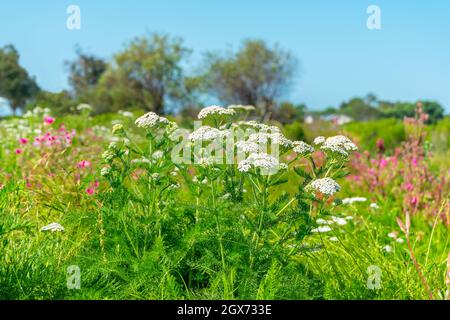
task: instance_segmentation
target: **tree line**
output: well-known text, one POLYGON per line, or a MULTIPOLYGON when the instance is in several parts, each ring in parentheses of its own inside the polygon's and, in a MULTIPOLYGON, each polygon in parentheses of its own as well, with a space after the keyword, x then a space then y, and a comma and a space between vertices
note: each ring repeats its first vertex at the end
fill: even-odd
MULTIPOLYGON (((133 39, 120 51, 107 60, 77 48, 75 60, 65 62, 70 88, 56 93, 41 89, 34 78, 19 64, 19 52, 10 44, 0 49, 0 96, 8 100, 14 113, 37 105, 50 108, 57 114, 70 113, 78 103, 89 103, 96 113, 113 112, 120 110, 138 110, 153 111, 159 114, 180 112, 187 116, 196 114, 199 107, 212 99, 224 104, 239 104, 255 106, 259 116, 266 120, 270 118, 283 123, 290 123, 302 119, 307 109, 304 104, 296 104, 282 100, 289 91, 298 72, 298 59, 289 51, 257 39, 244 40, 237 50, 209 52, 205 53, 201 63, 191 72, 186 71, 186 65, 193 69, 190 64, 191 50, 185 46, 182 39, 165 34, 153 33, 133 39)), ((328 108, 315 114, 344 114, 358 121, 370 120, 382 117, 394 117, 401 118, 414 112, 415 103, 379 101, 374 95, 370 94, 363 98, 354 98, 341 104, 339 108, 328 108)), ((425 111, 432 113, 431 122, 442 118, 444 110, 437 102, 425 102, 425 111)))

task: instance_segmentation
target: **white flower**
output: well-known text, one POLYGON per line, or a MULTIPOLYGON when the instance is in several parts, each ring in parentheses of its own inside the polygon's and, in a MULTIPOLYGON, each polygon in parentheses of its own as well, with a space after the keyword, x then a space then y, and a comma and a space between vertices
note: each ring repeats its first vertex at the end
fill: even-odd
POLYGON ((299 154, 305 155, 314 152, 314 148, 308 144, 302 141, 294 141, 293 144, 293 151, 299 154))
POLYGON ((313 144, 318 145, 318 144, 322 144, 325 140, 325 137, 321 136, 319 136, 315 138, 313 142, 313 144))
POLYGON ((333 230, 328 226, 321 226, 317 228, 311 230, 311 232, 316 233, 323 233, 328 232, 333 230))
POLYGON ((383 250, 388 253, 394 252, 393 251, 393 250, 391 246, 389 245, 387 245, 383 247, 383 250))
POLYGON ((249 142, 253 142, 259 144, 266 144, 270 142, 270 143, 280 145, 286 148, 288 148, 292 146, 292 142, 288 139, 280 132, 266 133, 268 132, 260 132, 256 133, 251 133, 248 139, 249 142))
POLYGON ((242 160, 244 161, 240 161, 238 165, 238 171, 243 172, 248 172, 251 168, 251 162, 247 160, 242 160))
POLYGON ((110 174, 111 172, 111 168, 109 167, 103 167, 100 172, 100 173, 102 176, 106 176, 110 174))
POLYGON ((151 162, 148 158, 142 157, 142 158, 133 159, 132 158, 131 163, 143 164, 141 163, 151 163, 151 162))
POLYGON ((47 225, 45 226, 40 229, 40 231, 44 232, 46 231, 57 232, 61 232, 65 230, 63 226, 58 223, 54 222, 47 225))
POLYGON ((332 216, 331 219, 332 217, 332 221, 339 225, 345 225, 347 224, 347 220, 343 218, 332 216))
POLYGON ((239 125, 252 128, 254 129, 258 129, 259 130, 266 133, 270 133, 281 132, 280 128, 279 128, 275 126, 271 126, 257 122, 257 121, 252 120, 250 121, 241 121, 240 120, 239 125))
POLYGON ((353 204, 355 202, 363 202, 367 201, 367 199, 363 197, 353 197, 351 198, 346 198, 342 200, 342 203, 345 204, 353 204))
POLYGON ((131 118, 135 117, 134 116, 134 114, 132 112, 128 111, 119 110, 118 112, 121 116, 131 118))
POLYGON ((156 151, 152 154, 152 158, 156 160, 160 159, 164 156, 164 152, 162 150, 158 150, 156 151))
POLYGON ((228 109, 218 106, 214 106, 214 105, 202 109, 199 113, 198 115, 198 119, 204 119, 208 118, 212 116, 231 116, 235 114, 235 111, 232 109, 228 109))
POLYGON ((136 126, 142 128, 148 128, 146 129, 152 128, 156 128, 169 125, 171 123, 170 122, 167 118, 158 116, 155 112, 149 112, 144 115, 138 118, 135 122, 136 126))
POLYGON ((379 209, 379 205, 375 203, 371 203, 370 206, 370 208, 375 209, 379 209))
POLYGON ((170 190, 175 190, 180 188, 180 184, 178 183, 174 183, 176 184, 172 184, 167 188, 170 190))
POLYGON ((325 195, 332 195, 340 190, 340 187, 338 183, 331 178, 321 178, 323 179, 318 179, 311 182, 309 186, 309 188, 320 192, 325 195))
POLYGON ((211 141, 220 138, 220 139, 225 137, 230 134, 230 132, 225 130, 220 130, 216 128, 213 128, 209 126, 202 126, 194 131, 190 134, 189 135, 189 139, 192 141, 211 141))
POLYGON ((337 242, 338 240, 338 238, 336 237, 330 237, 329 240, 333 242, 337 242))
POLYGON ((327 150, 336 153, 338 153, 344 156, 348 156, 349 155, 348 151, 354 151, 358 150, 357 146, 348 138, 342 135, 338 135, 336 136, 330 137, 325 140, 322 144, 321 149, 327 151, 327 150))
POLYGON ((241 150, 245 152, 257 153, 259 150, 259 146, 257 143, 248 141, 239 141, 236 143, 236 147, 240 150, 241 150))
POLYGON ((320 218, 316 220, 316 223, 319 224, 323 224, 328 225, 333 223, 333 221, 327 220, 320 218))
POLYGON ((210 166, 214 164, 215 162, 215 158, 210 156, 204 156, 206 155, 199 157, 195 158, 195 163, 196 163, 204 167, 210 166))
POLYGON ((75 108, 79 111, 84 111, 84 110, 88 111, 92 111, 94 109, 88 104, 80 104, 75 108))
POLYGON ((346 216, 345 219, 348 220, 353 220, 353 216, 346 216))
POLYGON ((115 155, 113 151, 108 149, 109 150, 107 150, 102 153, 102 157, 104 160, 109 162, 110 161, 114 159, 115 155))
POLYGON ((397 232, 392 232, 388 234, 388 237, 394 239, 398 238, 397 237, 397 232))
POLYGON ((252 167, 262 169, 266 173, 270 174, 274 173, 280 169, 286 168, 286 165, 279 162, 277 158, 265 153, 251 153, 248 158, 239 162, 238 166, 238 170, 242 172, 248 172, 252 167))
POLYGON ((226 200, 231 198, 231 194, 229 193, 225 193, 227 194, 224 194, 221 198, 225 200, 226 200))
POLYGON ((395 240, 397 241, 395 242, 399 243, 403 243, 405 241, 401 238, 399 238, 395 240))
POLYGON ((229 109, 246 111, 250 111, 255 110, 255 107, 250 105, 231 105, 227 107, 229 109))

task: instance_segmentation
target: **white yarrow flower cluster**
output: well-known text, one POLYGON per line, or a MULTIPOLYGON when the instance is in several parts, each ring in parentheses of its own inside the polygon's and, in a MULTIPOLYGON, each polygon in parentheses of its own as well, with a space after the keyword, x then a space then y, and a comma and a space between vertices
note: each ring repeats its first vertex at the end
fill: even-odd
POLYGON ((259 150, 259 146, 257 143, 249 141, 238 141, 236 144, 237 149, 238 149, 245 152, 253 153, 257 153, 259 150))
POLYGON ((379 209, 380 208, 378 204, 376 203, 371 203, 370 206, 370 208, 375 209, 379 209))
POLYGON ((128 111, 119 110, 118 113, 119 114, 124 117, 133 118, 134 116, 134 114, 132 112, 128 111))
POLYGON ((264 132, 269 133, 281 132, 280 128, 279 128, 276 126, 271 126, 264 124, 258 122, 253 120, 249 120, 251 121, 240 121, 238 124, 241 126, 248 127, 259 130, 264 132))
POLYGON ((327 220, 320 218, 316 220, 316 223, 320 225, 329 225, 336 224, 340 226, 346 225, 347 224, 349 219, 347 219, 348 217, 345 218, 334 216, 329 217, 332 219, 328 220, 327 220))
POLYGON ((317 179, 311 182, 308 189, 312 189, 321 193, 325 195, 329 195, 330 196, 334 194, 340 190, 340 186, 339 185, 336 181, 331 178, 320 178, 322 179, 317 179))
POLYGON ((317 145, 321 144, 325 141, 325 137, 321 136, 319 136, 315 138, 313 142, 313 144, 317 145))
POLYGON ((265 153, 252 153, 248 158, 239 162, 238 167, 239 172, 248 172, 252 168, 258 168, 268 172, 269 173, 273 173, 281 169, 286 169, 287 165, 279 162, 277 158, 265 153))
POLYGON ((228 109, 237 110, 247 111, 251 111, 255 110, 255 107, 250 105, 231 105, 227 107, 228 109))
POLYGON ((356 202, 364 202, 368 200, 364 197, 353 197, 351 198, 346 198, 342 200, 342 203, 345 204, 352 204, 356 202))
POLYGON ((135 122, 136 126, 142 128, 146 128, 146 129, 162 127, 170 124, 170 122, 167 118, 163 117, 160 116, 153 112, 149 112, 144 115, 138 118, 135 122))
POLYGON ((103 167, 100 172, 101 176, 106 176, 110 174, 111 172, 111 168, 109 167, 103 167))
POLYGON ((321 226, 317 228, 311 230, 311 232, 316 233, 323 233, 332 231, 332 229, 328 226, 321 226))
POLYGON ((162 158, 164 156, 164 152, 161 150, 157 150, 152 154, 152 158, 155 160, 158 160, 162 158))
POLYGON ((75 108, 79 111, 91 111, 94 109, 88 104, 80 104, 75 108))
POLYGON ((63 232, 65 230, 63 226, 58 223, 54 222, 41 228, 40 231, 43 232, 49 231, 54 232, 63 232))
POLYGON ((321 150, 329 151, 340 154, 346 157, 349 155, 349 151, 354 151, 358 150, 357 146, 348 138, 342 135, 335 136, 324 139, 323 141, 323 137, 317 137, 314 141, 315 144, 321 144, 321 150))
POLYGON ((217 139, 221 139, 229 135, 229 131, 223 130, 219 130, 219 129, 208 126, 202 126, 194 131, 190 134, 189 135, 189 139, 194 142, 197 141, 211 141, 217 139))
POLYGON ((314 148, 308 144, 302 141, 294 141, 293 144, 293 151, 298 154, 303 155, 309 154, 314 152, 314 148))
POLYGON ((206 119, 212 116, 231 116, 235 114, 235 112, 233 109, 229 109, 218 106, 212 106, 206 107, 201 110, 198 115, 198 119, 206 119))
POLYGON ((147 158, 143 157, 142 158, 138 158, 134 159, 131 160, 131 163, 136 164, 148 164, 152 162, 147 158))
POLYGON ((254 133, 249 136, 248 140, 249 142, 253 142, 259 144, 266 144, 270 142, 270 143, 282 146, 282 147, 289 148, 292 146, 292 142, 288 139, 280 132, 266 133, 268 132, 257 132, 259 133, 254 133))

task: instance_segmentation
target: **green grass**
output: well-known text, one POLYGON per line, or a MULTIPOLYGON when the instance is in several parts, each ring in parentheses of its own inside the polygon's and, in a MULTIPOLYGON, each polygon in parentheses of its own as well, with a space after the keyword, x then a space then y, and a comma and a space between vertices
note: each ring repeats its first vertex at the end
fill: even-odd
MULTIPOLYGON (((223 200, 229 187, 220 180, 203 184, 186 183, 179 189, 167 191, 164 186, 171 178, 181 182, 190 170, 171 177, 172 168, 159 167, 162 177, 153 182, 145 172, 134 177, 126 162, 117 170, 117 175, 107 179, 98 173, 105 164, 100 153, 108 147, 109 133, 90 135, 88 128, 94 125, 113 126, 109 123, 118 116, 107 115, 88 120, 75 116, 57 120, 70 128, 77 128, 77 135, 71 148, 50 151, 46 158, 42 154, 26 153, 24 163, 12 153, 15 141, 0 122, 0 137, 12 138, 0 148, 0 181, 4 186, 0 191, 0 299, 427 299, 427 294, 410 257, 406 242, 398 243, 387 236, 389 232, 400 231, 395 219, 403 213, 397 202, 378 198, 379 209, 369 208, 370 201, 348 205, 333 206, 318 214, 354 217, 348 223, 325 233, 300 232, 304 226, 313 226, 300 203, 288 201, 302 188, 299 176, 289 175, 286 183, 271 187, 267 198, 253 203, 252 185, 245 179, 243 199, 223 200), (81 273, 81 289, 68 289, 68 266, 79 266, 81 273), (279 246, 276 241, 284 228, 294 221, 300 230, 290 241, 279 246), (380 289, 371 290, 367 287, 369 266, 380 267, 380 289), (74 180, 76 162, 83 159, 92 160, 93 168, 78 181, 74 180), (42 226, 55 221, 64 226, 65 232, 46 233, 39 231, 42 226), (85 189, 98 178, 100 186, 92 197, 86 194, 85 189), (42 184, 38 187, 28 188, 23 175, 31 176, 42 184), (394 252, 387 252, 382 248, 391 245, 394 252), (275 214, 281 211, 279 221, 275 214), (48 178, 50 172, 57 176, 48 178), (334 235, 338 241, 330 240, 334 235)), ((433 222, 418 215, 412 218, 411 239, 415 256, 436 299, 444 299, 448 255, 450 250, 448 227, 439 222, 433 229, 433 222)), ((138 139, 139 131, 132 128, 131 120, 118 117, 130 128, 128 134, 138 147, 145 148, 146 143, 138 139)), ((377 195, 353 193, 350 185, 344 182, 339 197, 366 196, 369 200, 377 195)))

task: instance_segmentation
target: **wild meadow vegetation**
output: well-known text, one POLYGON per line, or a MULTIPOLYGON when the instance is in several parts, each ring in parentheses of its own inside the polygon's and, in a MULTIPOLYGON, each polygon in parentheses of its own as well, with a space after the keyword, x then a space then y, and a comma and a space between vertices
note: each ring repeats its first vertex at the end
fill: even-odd
POLYGON ((450 262, 449 143, 450 123, 448 117, 432 125, 427 124, 428 117, 419 104, 415 115, 404 120, 386 119, 339 126, 301 124, 305 141, 296 140, 280 122, 255 120, 252 107, 236 105, 225 108, 213 106, 201 109, 196 118, 202 125, 187 124, 186 117, 164 117, 152 112, 147 113, 123 111, 92 116, 90 105, 79 105, 72 114, 57 118, 49 109, 35 108, 18 117, 0 120, 0 298, 5 299, 448 299, 450 295, 450 262), (79 270, 79 287, 73 278, 79 270))
POLYGON ((296 75, 297 59, 291 52, 257 39, 247 39, 235 50, 206 52, 195 64, 181 39, 164 34, 150 34, 135 38, 110 57, 99 57, 77 50, 75 60, 66 62, 69 89, 55 92, 45 91, 20 63, 20 54, 12 44, 0 47, 0 103, 7 104, 11 114, 0 119, 0 299, 450 299, 450 159, 450 118, 444 114, 444 107, 435 101, 383 101, 372 94, 343 101, 339 106, 312 111, 305 105, 284 100, 296 75), (208 106, 213 100, 226 107, 208 106))

